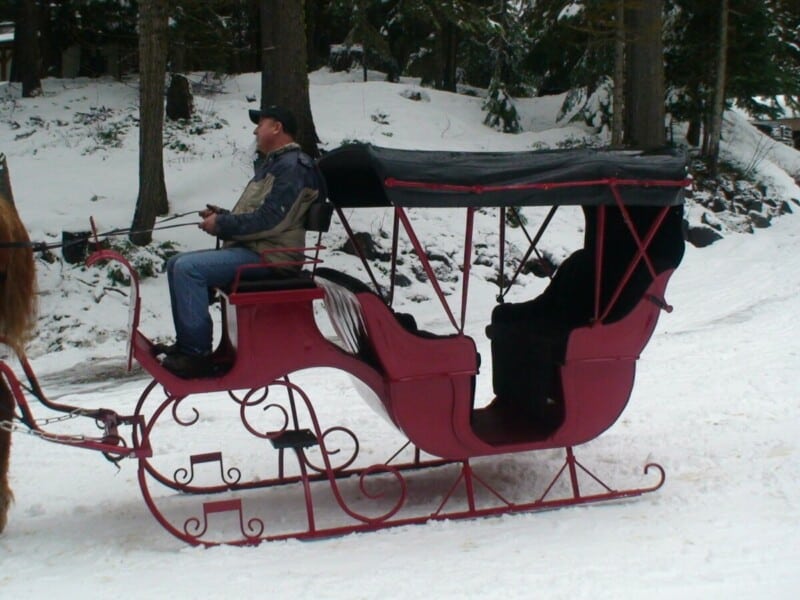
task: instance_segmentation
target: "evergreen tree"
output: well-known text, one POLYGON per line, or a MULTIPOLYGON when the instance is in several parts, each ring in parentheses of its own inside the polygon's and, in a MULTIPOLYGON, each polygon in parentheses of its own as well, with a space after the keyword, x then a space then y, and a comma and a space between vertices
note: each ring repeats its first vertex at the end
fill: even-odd
POLYGON ((778 63, 782 74, 784 87, 783 93, 789 106, 800 112, 800 46, 798 42, 798 32, 800 32, 800 3, 796 0, 778 0, 775 4, 773 13, 776 25, 776 35, 778 39, 778 53, 775 59, 778 63))
MULTIPOLYGON (((730 0, 726 95, 728 107, 733 101, 756 117, 774 118, 781 115, 781 109, 776 97, 781 95, 800 96, 800 52, 797 45, 796 33, 800 24, 800 7, 791 0, 767 0, 757 3, 746 0, 730 0)), ((706 147, 712 109, 718 50, 715 28, 708 25, 719 22, 720 3, 701 0, 670 0, 666 33, 666 72, 669 86, 668 109, 675 119, 689 122, 688 142, 693 145, 706 147)))
POLYGON ((486 52, 486 42, 491 32, 488 26, 487 14, 492 4, 492 0, 393 0, 387 16, 385 28, 393 55, 406 73, 421 78, 423 85, 430 85, 438 89, 455 91, 459 78, 459 72, 466 73, 471 70, 467 62, 476 56, 480 57, 487 75, 484 82, 488 84, 494 66, 486 52), (474 47, 481 43, 481 53, 468 52, 470 44, 474 47))
POLYGON ((531 49, 524 64, 535 77, 536 86, 540 93, 561 93, 577 87, 595 88, 604 77, 611 74, 613 62, 613 46, 616 31, 615 16, 617 0, 538 0, 529 12, 529 25, 531 49))
POLYGON ((171 9, 170 30, 170 67, 173 72, 184 72, 196 70, 211 70, 218 73, 235 73, 258 70, 260 63, 258 48, 259 34, 259 16, 257 0, 207 0, 201 3, 194 0, 178 0, 171 9))
POLYGON ((351 10, 345 10, 345 2, 341 0, 317 0, 305 2, 306 9, 307 39, 309 67, 312 71, 328 63, 331 45, 342 43, 350 29, 351 10))
POLYGON ((777 54, 774 59, 778 64, 782 79, 782 92, 788 106, 800 112, 800 44, 798 44, 798 32, 800 32, 800 3, 796 0, 779 0, 775 2, 772 14, 775 21, 775 34, 777 38, 777 54))
POLYGON ((610 126, 612 106, 610 102, 614 71, 618 37, 622 32, 618 31, 617 11, 620 0, 539 0, 531 8, 528 28, 531 40, 531 49, 523 62, 523 67, 529 70, 536 93, 540 95, 566 93, 560 117, 579 118, 594 127, 610 126))
POLYGON ((77 46, 80 50, 79 74, 83 76, 97 76, 110 72, 118 75, 128 70, 136 70, 138 62, 138 33, 137 26, 138 4, 116 0, 74 0, 70 2, 64 2, 54 7, 53 18, 53 45, 59 47, 59 53, 70 47, 77 46), (116 64, 108 64, 108 56, 102 51, 113 46, 118 49, 116 56, 116 64))
MULTIPOLYGON (((386 63, 391 61, 391 53, 387 42, 380 31, 373 24, 369 15, 369 10, 373 0, 353 0, 351 8, 351 17, 350 21, 351 27, 343 43, 349 49, 356 45, 361 45, 361 63, 363 71, 363 80, 368 81, 368 66, 374 61, 386 63)), ((389 78, 393 79, 396 74, 389 72, 389 78)))
POLYGON ((489 45, 494 63, 494 71, 483 107, 486 114, 484 123, 490 126, 501 130, 506 133, 519 133, 521 129, 518 115, 509 91, 513 84, 512 73, 516 72, 517 58, 520 54, 519 47, 514 44, 513 29, 511 23, 519 21, 510 12, 510 8, 505 0, 498 0, 491 24, 493 34, 489 41, 489 45))
POLYGON ((730 0, 731 22, 730 45, 736 51, 730 53, 728 96, 735 99, 737 104, 747 110, 753 115, 773 118, 783 116, 776 97, 783 94, 797 95, 800 88, 798 53, 798 15, 800 7, 796 1, 792 3, 780 0, 766 0, 756 3, 743 0, 730 0), (795 28, 790 30, 785 27, 793 21, 795 28))

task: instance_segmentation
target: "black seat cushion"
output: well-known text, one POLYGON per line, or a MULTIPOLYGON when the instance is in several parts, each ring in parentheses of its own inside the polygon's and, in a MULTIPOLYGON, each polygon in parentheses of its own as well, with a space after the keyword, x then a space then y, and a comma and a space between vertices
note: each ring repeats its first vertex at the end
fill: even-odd
POLYGON ((582 249, 569 256, 558 269, 552 281, 541 295, 527 302, 502 304, 495 307, 487 333, 491 339, 493 389, 499 400, 528 414, 538 411, 560 397, 560 389, 557 367, 563 361, 570 332, 576 327, 587 324, 591 316, 593 269, 591 254, 582 249))
MULTIPOLYGON (((585 207, 586 227, 584 247, 568 257, 557 270, 553 279, 541 295, 527 302, 497 305, 486 333, 491 339, 493 367, 493 388, 499 402, 519 408, 521 414, 544 415, 556 425, 562 400, 559 366, 563 364, 570 334, 575 329, 589 324, 594 313, 597 207, 585 207)), ((603 266, 600 290, 600 311, 602 316, 638 249, 619 208, 606 206, 606 223, 603 247, 603 266)), ((657 274, 678 266, 683 256, 682 206, 671 207, 646 251, 657 274)), ((610 323, 623 319, 640 301, 654 278, 644 261, 639 261, 604 321, 610 323)), ((628 215, 640 239, 644 239, 662 210, 657 207, 628 207, 628 215)))
POLYGON ((262 269, 254 269, 244 271, 236 289, 232 291, 232 285, 222 289, 226 293, 236 292, 241 293, 273 291, 297 289, 308 289, 316 287, 310 273, 306 271, 289 271, 266 267, 262 269))

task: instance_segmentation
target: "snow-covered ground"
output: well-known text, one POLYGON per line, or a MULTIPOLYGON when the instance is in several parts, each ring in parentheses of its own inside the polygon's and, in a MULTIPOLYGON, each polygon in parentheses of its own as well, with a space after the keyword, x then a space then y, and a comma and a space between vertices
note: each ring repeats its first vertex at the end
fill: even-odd
MULTIPOLYGON (((0 598, 118 596, 215 598, 263 596, 313 598, 796 598, 800 584, 800 411, 797 364, 800 353, 800 265, 798 216, 788 214, 754 235, 732 234, 702 250, 690 247, 666 294, 675 311, 664 315, 639 363, 636 386, 625 414, 606 434, 576 450, 579 459, 613 485, 647 484, 640 467, 651 460, 664 466, 668 479, 659 491, 633 500, 533 514, 416 526, 313 542, 277 542, 251 548, 191 549, 167 534, 150 515, 139 494, 135 463, 124 460, 119 471, 94 453, 60 447, 20 434, 15 434, 10 478, 17 497, 0 543, 0 598)), ((44 97, 22 100, 8 88, 0 98, 0 150, 7 155, 18 209, 34 240, 58 241, 63 230, 84 230, 93 214, 101 231, 130 225, 137 189, 136 86, 106 81, 47 80, 44 97)), ((483 127, 479 99, 418 88, 413 82, 392 84, 321 72, 312 75, 311 98, 316 127, 328 150, 349 139, 395 147, 510 150, 562 145, 593 134, 576 125, 556 126, 558 99, 530 100, 519 107, 529 132, 510 137, 483 127), (407 90, 420 92, 422 101, 409 100, 407 90)), ((104 270, 70 266, 58 258, 52 265, 39 260, 40 330, 28 349, 48 395, 66 402, 130 412, 149 379, 143 372, 123 373, 127 298, 109 289, 104 270)), ((252 137, 246 110, 260 87, 257 74, 228 79, 223 93, 195 98, 204 135, 167 127, 166 175, 172 210, 179 214, 209 204, 231 205, 248 176, 252 137)), ((794 179, 800 169, 800 154, 788 148, 768 149, 738 115, 730 113, 725 154, 746 166, 757 159, 757 172, 775 198, 800 198, 794 179)), ((342 419, 357 432, 370 431, 389 445, 393 435, 344 381, 311 372, 308 387, 340 397, 342 419)), ((554 456, 542 453, 481 460, 482 472, 524 490, 546 476, 554 456)), ((487 363, 491 352, 483 331, 494 299, 487 268, 475 267, 468 327, 487 363)), ((153 338, 172 335, 164 276, 143 282, 143 330, 153 338)), ((464 223, 435 210, 416 216, 422 237, 447 256, 458 253, 464 223)), ((445 320, 429 289, 409 273, 413 285, 399 289, 399 304, 428 328, 445 332, 445 320)), ((542 244, 559 261, 579 239, 580 214, 564 210, 542 244)), ((193 226, 156 232, 156 244, 172 240, 183 248, 208 247, 210 239, 193 226)), ((351 215, 358 230, 388 230, 391 222, 377 211, 351 215)), ((477 237, 491 244, 495 215, 479 216, 477 237)), ((515 294, 527 299, 543 288, 543 281, 530 275, 515 294)), ((332 250, 325 259, 333 267, 354 268, 353 258, 332 250)), ((489 400, 492 381, 485 365, 475 396, 489 400)), ((337 228, 325 244, 338 249, 344 238, 337 228)), ((163 443, 180 448, 184 439, 177 434, 163 443)), ((512 241, 511 253, 523 251, 521 240, 512 241)), ((214 408, 224 430, 225 409, 214 408)), ((457 282, 444 284, 456 294, 457 282)))

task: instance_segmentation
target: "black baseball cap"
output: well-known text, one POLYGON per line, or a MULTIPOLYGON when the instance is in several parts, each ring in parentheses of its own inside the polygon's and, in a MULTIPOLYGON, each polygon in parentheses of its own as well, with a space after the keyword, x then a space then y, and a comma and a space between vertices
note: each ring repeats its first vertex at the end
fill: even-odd
POLYGON ((271 118, 281 123, 285 132, 294 137, 297 132, 297 122, 291 111, 285 108, 276 105, 272 105, 260 110, 250 109, 249 114, 250 119, 254 124, 258 124, 261 119, 266 118, 271 118))

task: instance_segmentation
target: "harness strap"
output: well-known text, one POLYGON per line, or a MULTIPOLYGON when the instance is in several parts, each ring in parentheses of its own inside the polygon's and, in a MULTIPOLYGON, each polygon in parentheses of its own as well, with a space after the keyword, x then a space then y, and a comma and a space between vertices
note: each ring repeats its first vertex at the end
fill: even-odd
POLYGON ((19 241, 12 242, 0 242, 0 248, 30 248, 36 251, 44 251, 51 247, 55 247, 54 245, 50 245, 45 242, 19 241))
MULTIPOLYGON (((50 243, 38 241, 20 241, 0 242, 0 249, 29 248, 36 252, 44 252, 48 250, 83 243, 84 239, 77 239, 66 242, 52 242, 50 243)), ((185 223, 166 225, 157 225, 152 228, 139 230, 125 229, 116 229, 97 234, 97 237, 106 238, 129 234, 143 233, 149 231, 163 230, 167 229, 191 226, 197 225, 193 222, 191 223, 185 223)), ((158 223, 160 223, 193 214, 198 211, 191 211, 164 219, 158 223)))

